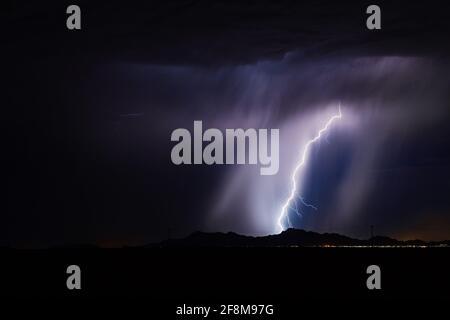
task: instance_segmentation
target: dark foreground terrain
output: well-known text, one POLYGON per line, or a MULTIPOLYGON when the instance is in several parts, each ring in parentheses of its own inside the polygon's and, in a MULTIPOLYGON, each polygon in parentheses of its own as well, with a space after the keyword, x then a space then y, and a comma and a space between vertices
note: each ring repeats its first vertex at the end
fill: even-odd
POLYGON ((84 315, 93 311, 100 312, 122 313, 125 319, 167 319, 203 319, 203 316, 177 316, 176 309, 182 305, 205 306, 220 310, 224 304, 242 305, 255 304, 274 305, 275 314, 268 316, 251 316, 210 315, 207 319, 296 319, 311 312, 323 315, 361 316, 360 308, 381 317, 393 311, 414 313, 417 308, 435 311, 437 306, 445 307, 450 298, 450 249, 445 247, 411 248, 349 248, 269 247, 192 247, 188 248, 170 247, 154 247, 150 248, 99 249, 93 248, 76 249, 20 250, 7 249, 1 250, 0 279, 0 293, 2 302, 12 297, 18 297, 20 308, 15 310, 27 310, 30 301, 39 301, 38 305, 45 310, 53 310, 56 305, 84 315), (381 290, 368 290, 366 286, 366 268, 373 263, 381 268, 381 290), (67 267, 73 263, 81 267, 81 290, 71 290, 66 289, 67 267), (42 298, 51 299, 41 304, 42 298))
POLYGON ((0 271, 1 285, 0 291, 2 296, 55 297, 144 296, 154 300, 215 302, 240 301, 279 302, 306 298, 329 299, 356 298, 360 299, 397 298, 450 298, 450 250, 446 248, 312 248, 290 247, 252 248, 155 248, 132 249, 96 249, 2 250, 0 271), (82 291, 70 291, 66 289, 66 267, 72 264, 79 265, 82 271, 82 291), (366 287, 366 268, 373 264, 380 266, 382 290, 369 291, 366 287))

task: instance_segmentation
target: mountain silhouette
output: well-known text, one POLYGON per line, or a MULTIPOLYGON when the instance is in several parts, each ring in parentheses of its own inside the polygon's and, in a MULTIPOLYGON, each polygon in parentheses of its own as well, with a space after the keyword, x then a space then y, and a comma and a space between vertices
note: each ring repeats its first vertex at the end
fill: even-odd
POLYGON ((350 246, 354 247, 361 246, 373 246, 377 247, 384 246, 396 246, 400 247, 417 246, 450 246, 449 240, 439 242, 435 241, 411 240, 403 241, 383 236, 375 236, 366 240, 357 239, 334 233, 320 233, 291 228, 286 230, 279 234, 273 235, 255 237, 242 235, 231 232, 225 233, 220 232, 210 233, 197 231, 193 233, 185 238, 177 239, 170 239, 157 243, 152 243, 144 247, 280 247, 294 246, 311 247, 335 247, 350 246))

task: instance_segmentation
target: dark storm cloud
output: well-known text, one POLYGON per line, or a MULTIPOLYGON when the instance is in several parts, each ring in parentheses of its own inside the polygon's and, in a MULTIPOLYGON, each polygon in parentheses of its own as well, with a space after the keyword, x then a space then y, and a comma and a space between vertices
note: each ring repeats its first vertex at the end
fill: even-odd
POLYGON ((298 222, 298 226, 362 236, 370 223, 387 233, 403 232, 405 218, 420 221, 420 217, 431 211, 436 222, 449 210, 444 194, 448 187, 449 143, 447 130, 449 87, 448 36, 450 29, 445 2, 410 3, 406 2, 382 3, 383 29, 373 34, 365 29, 365 3, 266 1, 208 1, 136 2, 130 5, 115 1, 82 3, 83 31, 69 34, 65 29, 65 2, 11 5, 4 22, 10 31, 5 38, 5 82, 7 130, 8 199, 2 241, 11 244, 34 246, 72 242, 139 243, 165 238, 169 227, 176 236, 199 229, 226 230, 255 234, 272 232, 273 219, 287 191, 286 180, 298 149, 287 143, 320 123, 320 112, 329 112, 340 100, 358 128, 342 128, 314 155, 316 162, 310 167, 305 187, 319 203, 328 203, 317 215, 298 222), (208 127, 278 127, 282 129, 281 155, 284 165, 277 177, 263 181, 250 168, 176 167, 170 163, 170 132, 177 127, 191 128, 194 119, 202 119, 208 127), (323 159, 336 159, 323 173, 323 159), (339 199, 339 207, 332 206, 339 199))
MULTIPOLYGON (((65 15, 60 15, 70 3, 62 1, 47 1, 29 4, 19 3, 10 4, 2 21, 10 32, 6 34, 5 43, 13 49, 33 49, 33 55, 60 56, 80 55, 89 59, 117 59, 125 61, 139 61, 156 64, 193 64, 211 66, 241 63, 253 63, 259 60, 278 59, 288 52, 299 50, 305 55, 313 57, 339 53, 346 55, 396 55, 439 54, 448 53, 449 45, 445 40, 450 31, 446 1, 429 1, 425 3, 412 3, 408 1, 380 1, 376 3, 382 7, 383 29, 374 33, 365 29, 366 9, 370 2, 359 1, 342 3, 334 1, 198 1, 134 1, 127 6, 120 1, 78 1, 83 11, 83 31, 68 33, 65 29, 65 15)), ((26 55, 30 52, 15 50, 14 55, 26 55)))

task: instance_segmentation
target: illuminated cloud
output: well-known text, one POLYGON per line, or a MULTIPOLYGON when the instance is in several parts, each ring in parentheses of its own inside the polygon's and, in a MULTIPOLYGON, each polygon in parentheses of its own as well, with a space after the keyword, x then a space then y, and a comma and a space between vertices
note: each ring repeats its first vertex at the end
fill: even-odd
POLYGON ((441 101, 445 87, 434 79, 438 71, 427 59, 400 57, 371 57, 306 65, 291 65, 289 61, 268 63, 246 68, 246 73, 240 73, 241 90, 247 104, 238 103, 240 112, 245 112, 247 105, 254 105, 261 101, 262 114, 256 110, 246 113, 248 118, 230 112, 218 115, 224 123, 230 124, 280 128, 281 138, 280 173, 274 178, 261 178, 248 167, 230 168, 221 188, 217 191, 211 206, 210 215, 206 217, 209 229, 230 230, 253 234, 273 233, 280 207, 289 192, 290 176, 298 158, 298 151, 323 125, 323 119, 331 115, 339 100, 345 105, 345 120, 332 129, 325 140, 312 148, 311 160, 298 180, 305 180, 299 187, 299 193, 311 195, 307 199, 320 209, 314 212, 309 211, 304 219, 292 219, 293 226, 325 231, 338 231, 360 236, 363 231, 353 229, 355 224, 366 225, 377 219, 370 215, 396 215, 395 211, 378 213, 371 211, 369 202, 379 191, 376 185, 377 171, 389 164, 390 155, 402 151, 397 148, 399 143, 412 143, 417 132, 434 124, 445 111, 445 106, 441 101), (263 70, 277 70, 275 77, 263 70), (312 188, 315 192, 309 193, 307 188, 312 188))

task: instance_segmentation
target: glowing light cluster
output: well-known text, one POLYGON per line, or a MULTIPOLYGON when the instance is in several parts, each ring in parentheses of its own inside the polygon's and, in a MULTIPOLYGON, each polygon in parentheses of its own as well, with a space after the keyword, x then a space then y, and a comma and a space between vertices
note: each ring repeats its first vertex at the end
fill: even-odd
MULTIPOLYGON (((287 215, 287 209, 291 207, 291 202, 294 200, 297 214, 299 214, 298 208, 296 202, 297 184, 296 180, 298 172, 304 165, 306 163, 309 152, 311 145, 320 139, 324 132, 326 132, 333 123, 334 122, 342 118, 341 108, 339 103, 339 110, 338 114, 331 117, 326 124, 317 134, 314 138, 308 141, 303 149, 301 158, 299 162, 296 166, 291 176, 292 186, 290 194, 286 201, 282 207, 277 223, 277 228, 281 233, 284 229, 283 224, 283 220, 287 215)), ((305 206, 310 207, 316 210, 318 209, 314 206, 306 203, 302 197, 298 197, 305 206)))

